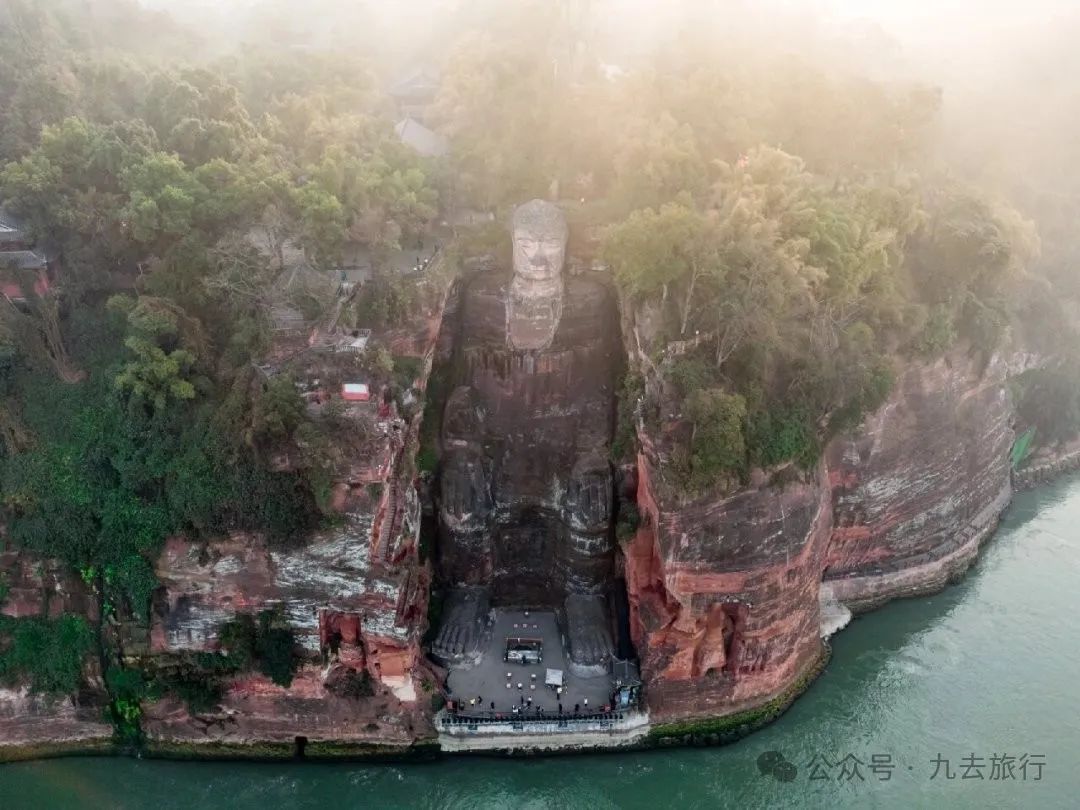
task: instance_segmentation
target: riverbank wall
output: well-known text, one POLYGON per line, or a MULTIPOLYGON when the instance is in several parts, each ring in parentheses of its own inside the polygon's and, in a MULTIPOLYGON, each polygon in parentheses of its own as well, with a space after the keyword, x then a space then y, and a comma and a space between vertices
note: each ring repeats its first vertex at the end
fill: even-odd
POLYGON ((1016 491, 1028 490, 1053 481, 1057 478, 1080 469, 1080 439, 1049 451, 1044 455, 1038 456, 1014 471, 1012 476, 1013 486, 1016 491))

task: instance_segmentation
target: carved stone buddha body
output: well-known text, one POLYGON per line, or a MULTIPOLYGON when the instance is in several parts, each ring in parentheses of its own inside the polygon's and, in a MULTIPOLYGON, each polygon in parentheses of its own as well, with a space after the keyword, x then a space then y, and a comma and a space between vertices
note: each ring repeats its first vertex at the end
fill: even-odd
POLYGON ((605 594, 613 576, 612 481, 608 452, 614 426, 614 391, 620 366, 619 323, 613 294, 607 282, 585 276, 566 277, 563 272, 568 232, 562 212, 553 204, 535 200, 516 209, 513 220, 513 274, 495 270, 473 277, 463 288, 455 353, 456 384, 443 413, 443 453, 439 479, 439 574, 452 587, 433 651, 451 661, 477 656, 488 603, 560 609, 567 626, 572 661, 582 667, 602 666, 612 649, 605 594))

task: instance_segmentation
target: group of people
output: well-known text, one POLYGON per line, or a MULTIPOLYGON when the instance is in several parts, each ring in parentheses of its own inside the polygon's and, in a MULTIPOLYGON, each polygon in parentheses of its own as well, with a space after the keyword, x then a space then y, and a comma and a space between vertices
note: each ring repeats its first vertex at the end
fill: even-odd
MULTIPOLYGON (((510 707, 509 716, 522 716, 531 713, 539 717, 545 716, 545 711, 550 712, 534 702, 533 697, 522 694, 519 698, 519 703, 510 707)), ((459 713, 465 711, 484 711, 485 707, 483 696, 468 699, 467 708, 464 699, 450 704, 451 710, 459 713)), ((580 703, 574 703, 573 714, 589 713, 589 699, 585 696, 580 703)), ((496 704, 493 700, 488 702, 487 708, 489 712, 496 713, 496 704)), ((561 700, 557 705, 556 715, 563 715, 565 710, 561 700)), ((611 706, 605 706, 601 709, 605 712, 610 711, 611 706)))
MULTIPOLYGON (((425 271, 431 264, 434 260, 439 250, 439 243, 436 241, 430 255, 426 257, 418 254, 412 269, 412 273, 419 273, 425 271)), ((422 238, 417 241, 417 249, 423 252, 424 244, 422 238)))

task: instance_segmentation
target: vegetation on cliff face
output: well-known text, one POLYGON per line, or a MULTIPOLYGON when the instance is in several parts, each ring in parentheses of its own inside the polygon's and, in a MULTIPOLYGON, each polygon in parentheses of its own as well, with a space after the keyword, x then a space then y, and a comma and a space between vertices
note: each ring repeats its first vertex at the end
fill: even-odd
POLYGON ((0 683, 11 686, 27 682, 32 692, 61 695, 71 694, 79 687, 84 664, 93 647, 93 637, 87 621, 82 617, 66 615, 55 619, 37 617, 15 618, 0 616, 0 669, 0 683))
MULTIPOLYGON (((3 14, 13 28, 0 39, 0 199, 39 245, 56 256, 52 291, 20 308, 0 300, 0 505, 10 540, 68 561, 106 589, 106 604, 145 619, 154 582, 151 563, 169 533, 208 536, 237 528, 262 529, 278 540, 299 537, 319 520, 328 493, 318 437, 309 429, 300 396, 287 380, 263 384, 251 366, 267 348, 270 307, 291 270, 283 255, 288 245, 298 245, 315 268, 337 268, 346 241, 361 245, 377 260, 432 218, 437 197, 426 166, 397 142, 366 69, 354 56, 273 53, 252 47, 228 59, 191 64, 161 62, 161 55, 188 53, 192 34, 123 0, 110 0, 91 10, 58 0, 42 3, 15 1, 3 14), (292 473, 270 470, 271 449, 292 443, 309 449, 292 473)), ((401 293, 389 281, 360 301, 387 322, 401 316, 401 293)))
POLYGON ((228 659, 228 666, 235 671, 244 671, 254 667, 271 679, 276 685, 287 686, 291 683, 297 664, 295 653, 296 642, 294 632, 274 610, 264 610, 256 617, 246 613, 239 614, 220 628, 218 635, 221 646, 228 659))
POLYGON ((811 467, 829 434, 852 427, 883 402, 891 387, 893 358, 898 352, 933 360, 962 338, 986 356, 999 346, 1010 318, 1005 302, 1010 284, 1017 285, 1038 247, 1033 226, 1007 205, 982 198, 977 191, 889 166, 897 157, 885 152, 863 172, 847 171, 843 179, 811 173, 805 160, 773 147, 758 147, 730 163, 718 157, 711 166, 712 183, 695 197, 685 193, 657 208, 638 209, 607 230, 603 251, 630 305, 654 316, 650 348, 656 377, 652 401, 644 404, 689 422, 689 429, 672 450, 674 480, 683 491, 700 492, 722 481, 739 482, 752 466, 770 467, 792 461, 811 467))
MULTIPOLYGON (((72 354, 89 375, 86 381, 75 386, 25 367, 16 373, 9 402, 35 440, 30 449, 7 456, 0 467, 8 536, 19 545, 65 560, 104 586, 107 606, 127 607, 135 616, 146 618, 155 581, 150 564, 168 533, 183 531, 205 536, 237 527, 264 529, 279 537, 295 536, 318 516, 302 473, 272 473, 259 458, 257 447, 242 442, 244 419, 232 415, 233 394, 212 381, 205 364, 185 349, 175 331, 155 335, 129 324, 134 311, 121 321, 104 313, 87 311, 69 329, 79 350, 72 354), (183 351, 193 361, 175 362, 175 356, 183 351), (124 349, 135 339, 143 353, 124 349)), ((252 406, 255 432, 295 427, 295 410, 274 403, 272 390, 252 406)))
POLYGON ((1053 444, 1074 439, 1080 430, 1080 386, 1077 382, 1080 376, 1075 357, 1068 357, 1065 362, 1051 367, 1029 370, 1011 381, 1012 394, 1016 403, 1020 425, 1034 428, 1036 440, 1041 444, 1053 444))
POLYGON ((811 173, 805 160, 773 147, 758 147, 729 162, 717 157, 706 175, 715 179, 695 197, 684 193, 658 207, 638 209, 607 230, 603 250, 630 305, 652 316, 649 346, 656 378, 646 405, 689 423, 690 429, 672 450, 674 478, 683 491, 699 492, 721 481, 744 479, 750 467, 796 462, 808 468, 831 433, 857 426, 863 415, 881 405, 891 388, 893 359, 898 352, 933 360, 962 338, 986 357, 1001 343, 1011 315, 1005 302, 1038 249, 1033 226, 1011 208, 947 180, 921 179, 913 172, 886 168, 897 158, 885 153, 865 171, 845 173, 843 179, 811 173))
MULTIPOLYGON (((621 396, 617 456, 632 451, 639 400, 649 419, 683 419, 671 456, 678 483, 688 491, 743 479, 752 466, 812 465, 827 434, 853 425, 888 394, 896 350, 933 359, 962 337, 988 352, 1005 330, 1013 284, 1036 249, 1030 226, 1013 209, 926 169, 941 98, 932 88, 871 82, 788 58, 719 55, 691 37, 613 78, 592 64, 551 71, 569 31, 538 2, 487 10, 478 34, 450 40, 432 118, 453 143, 449 167, 437 171, 398 144, 368 66, 351 54, 247 48, 226 58, 163 61, 148 54, 200 52, 190 32, 115 0, 90 16, 69 3, 17 1, 7 18, 20 33, 1 42, 0 198, 58 258, 55 291, 23 308, 0 306, 0 472, 5 520, 12 540, 100 575, 108 603, 144 616, 153 582, 150 562, 170 531, 206 536, 239 526, 294 538, 318 521, 328 493, 323 455, 289 381, 261 382, 250 365, 268 346, 267 310, 288 268, 282 253, 291 242, 317 267, 335 268, 347 241, 363 245, 376 259, 409 238, 436 212, 435 178, 453 177, 454 205, 483 209, 557 191, 584 203, 571 215, 603 229, 603 251, 630 306, 656 316, 647 341, 653 379, 631 375, 621 396), (293 473, 271 472, 268 450, 297 440, 310 450, 293 473)), ((385 273, 366 286, 351 315, 364 325, 394 324, 415 304, 399 277, 385 273)))

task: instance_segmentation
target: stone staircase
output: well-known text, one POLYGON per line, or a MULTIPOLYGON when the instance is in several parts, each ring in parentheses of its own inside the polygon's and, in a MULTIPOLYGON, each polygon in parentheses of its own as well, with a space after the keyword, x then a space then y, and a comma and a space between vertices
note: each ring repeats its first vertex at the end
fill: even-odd
POLYGON ((392 562, 393 542, 401 528, 402 516, 402 510, 399 506, 402 500, 401 486, 398 477, 393 477, 387 484, 387 494, 385 506, 376 541, 376 559, 388 564, 392 562))

